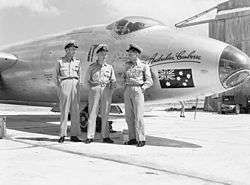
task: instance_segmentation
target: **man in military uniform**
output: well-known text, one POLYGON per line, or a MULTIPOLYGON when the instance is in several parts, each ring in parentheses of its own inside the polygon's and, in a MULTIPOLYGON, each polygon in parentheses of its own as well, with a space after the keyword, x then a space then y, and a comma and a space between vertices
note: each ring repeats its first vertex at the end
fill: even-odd
POLYGON ((89 112, 88 127, 86 143, 92 143, 95 135, 96 125, 96 118, 100 109, 102 121, 102 134, 103 142, 108 143, 113 143, 113 140, 110 139, 110 133, 108 121, 108 116, 110 109, 111 102, 112 96, 112 92, 116 85, 116 80, 114 71, 112 66, 106 63, 106 56, 108 49, 106 44, 99 44, 95 50, 97 58, 96 62, 90 65, 88 71, 89 99, 88 97, 89 107, 89 112))
POLYGON ((134 44, 130 44, 129 48, 126 50, 128 54, 129 61, 127 61, 125 65, 124 80, 125 90, 124 94, 125 112, 125 118, 128 125, 129 137, 129 141, 124 144, 131 145, 136 145, 140 147, 144 146, 146 142, 145 139, 144 123, 143 119, 144 109, 144 93, 146 89, 153 85, 153 81, 151 76, 150 67, 144 63, 138 58, 142 51, 140 47, 134 44))
POLYGON ((66 53, 64 57, 63 57, 57 61, 56 70, 56 74, 57 84, 59 92, 60 108, 61 115, 60 124, 60 137, 58 141, 59 143, 63 143, 67 134, 67 121, 69 112, 70 110, 71 119, 70 140, 74 142, 78 142, 82 141, 77 137, 81 134, 80 128, 79 107, 80 96, 79 91, 80 65, 80 60, 74 57, 76 50, 79 47, 73 42, 68 42, 64 48, 66 53))

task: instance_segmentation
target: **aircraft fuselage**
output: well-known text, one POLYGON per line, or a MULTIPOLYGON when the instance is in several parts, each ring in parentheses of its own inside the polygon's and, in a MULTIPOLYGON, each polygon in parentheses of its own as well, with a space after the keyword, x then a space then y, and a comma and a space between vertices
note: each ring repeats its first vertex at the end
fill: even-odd
MULTIPOLYGON (((5 48, 3 52, 10 53, 16 56, 18 59, 15 65, 1 72, 0 97, 1 100, 8 100, 38 102, 58 102, 57 91, 55 83, 55 65, 58 59, 65 54, 64 48, 65 42, 72 40, 76 41, 79 47, 75 56, 81 60, 81 77, 80 81, 81 87, 81 101, 86 102, 88 95, 88 89, 86 81, 86 72, 89 65, 96 59, 91 54, 91 47, 96 44, 101 43, 106 43, 109 47, 109 52, 107 58, 107 62, 113 65, 118 83, 118 88, 114 91, 113 98, 113 102, 123 102, 123 88, 120 84, 121 80, 121 74, 123 70, 126 59, 126 49, 130 43, 135 43, 143 48, 144 51, 141 57, 143 60, 150 64, 154 82, 154 86, 147 90, 145 97, 146 100, 157 101, 168 101, 173 99, 190 98, 207 95, 224 91, 226 89, 222 82, 219 69, 220 65, 221 56, 228 44, 208 38, 201 38, 179 34, 169 30, 166 26, 159 25, 127 34, 121 35, 117 34, 113 31, 108 29, 104 26, 97 26, 75 30, 70 32, 49 37, 5 48)), ((246 63, 244 68, 249 70, 249 63, 246 63)))

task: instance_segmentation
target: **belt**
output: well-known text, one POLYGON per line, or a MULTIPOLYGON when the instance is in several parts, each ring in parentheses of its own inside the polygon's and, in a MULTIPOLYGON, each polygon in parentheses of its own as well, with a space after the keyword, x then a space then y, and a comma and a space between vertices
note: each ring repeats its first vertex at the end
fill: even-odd
POLYGON ((61 81, 70 79, 74 79, 78 80, 78 77, 67 77, 62 79, 61 80, 61 81))
POLYGON ((126 86, 139 87, 143 86, 143 84, 126 84, 126 86))
POLYGON ((107 83, 98 83, 100 84, 92 85, 91 86, 91 87, 95 87, 99 86, 102 87, 106 87, 107 85, 107 83))
POLYGON ((106 87, 107 84, 105 83, 100 84, 101 87, 106 87))
POLYGON ((108 85, 106 83, 102 83, 95 86, 105 87, 108 85))

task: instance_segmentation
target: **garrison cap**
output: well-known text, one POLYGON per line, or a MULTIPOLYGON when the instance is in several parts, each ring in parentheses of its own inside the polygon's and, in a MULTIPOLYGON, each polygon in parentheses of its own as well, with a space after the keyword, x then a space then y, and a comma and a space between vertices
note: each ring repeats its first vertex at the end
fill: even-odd
POLYGON ((108 49, 108 48, 107 44, 99 44, 96 48, 96 53, 97 53, 101 51, 106 51, 107 53, 108 49))
POLYGON ((67 43, 64 48, 65 49, 72 47, 78 48, 78 46, 75 42, 71 41, 67 43))
POLYGON ((127 52, 131 50, 137 51, 139 54, 144 50, 135 44, 130 44, 128 49, 126 50, 127 52))

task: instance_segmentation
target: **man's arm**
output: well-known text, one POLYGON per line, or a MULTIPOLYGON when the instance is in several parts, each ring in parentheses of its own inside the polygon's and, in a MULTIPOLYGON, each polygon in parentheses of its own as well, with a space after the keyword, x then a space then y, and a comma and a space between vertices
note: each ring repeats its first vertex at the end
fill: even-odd
POLYGON ((126 81, 127 75, 126 77, 126 72, 128 68, 128 64, 126 62, 122 72, 121 77, 122 80, 121 81, 122 86, 126 87, 124 86, 126 86, 126 81))
POLYGON ((58 88, 60 85, 60 63, 61 62, 57 61, 55 69, 56 73, 56 84, 58 88))
POLYGON ((92 69, 90 65, 87 72, 88 77, 87 75, 87 78, 88 86, 91 87, 99 85, 99 83, 94 81, 93 82, 92 75, 92 69))
POLYGON ((81 75, 80 71, 81 73, 81 68, 82 64, 80 60, 77 61, 79 61, 78 65, 78 69, 77 74, 80 80, 80 73, 81 75))
POLYGON ((153 85, 153 81, 150 69, 150 67, 146 64, 144 68, 144 72, 145 78, 144 84, 142 86, 142 90, 145 91, 145 90, 153 85))
POLYGON ((90 65, 87 71, 87 83, 90 88, 91 86, 91 76, 90 65))
POLYGON ((114 70, 112 66, 111 67, 111 71, 110 84, 110 88, 113 88, 111 89, 116 88, 117 84, 116 83, 116 79, 114 70))

